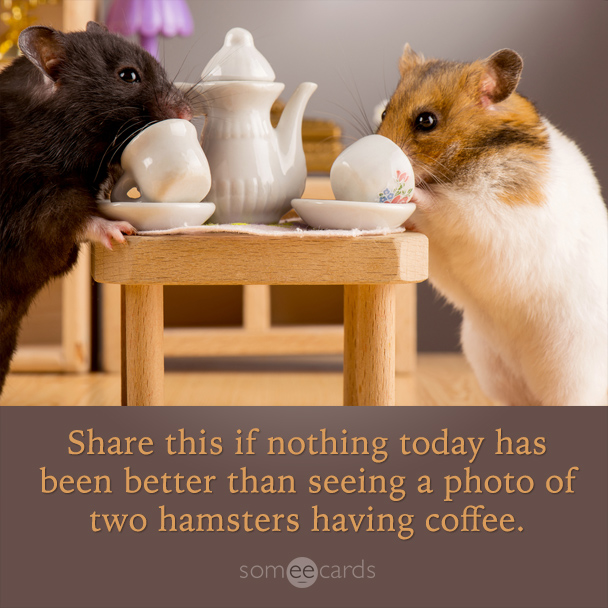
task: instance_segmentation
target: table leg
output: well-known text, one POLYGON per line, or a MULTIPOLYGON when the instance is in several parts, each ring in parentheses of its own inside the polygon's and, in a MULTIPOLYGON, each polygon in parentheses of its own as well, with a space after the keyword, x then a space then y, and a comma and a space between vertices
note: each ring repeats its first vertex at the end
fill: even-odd
POLYGON ((374 406, 395 405, 395 291, 393 285, 345 285, 344 290, 344 405, 355 406, 367 405, 374 406))
POLYGON ((163 285, 122 285, 121 290, 121 334, 122 352, 121 379, 122 405, 142 406, 147 405, 164 405, 163 291, 163 285))

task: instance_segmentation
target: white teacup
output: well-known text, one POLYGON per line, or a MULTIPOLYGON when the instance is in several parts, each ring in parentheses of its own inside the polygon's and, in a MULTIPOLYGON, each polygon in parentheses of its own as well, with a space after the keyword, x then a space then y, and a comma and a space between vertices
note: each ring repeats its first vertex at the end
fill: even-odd
POLYGON ((409 160, 399 146, 386 137, 375 134, 362 138, 344 150, 333 163, 330 173, 330 182, 336 200, 382 203, 406 203, 412 198, 415 185, 414 173, 409 160))
POLYGON ((200 202, 209 192, 211 185, 211 176, 208 162, 199 142, 195 126, 188 121, 180 119, 168 119, 151 125, 138 134, 126 147, 121 157, 121 164, 125 172, 112 189, 111 202, 200 202), (137 198, 127 195, 134 187, 142 194, 137 198))

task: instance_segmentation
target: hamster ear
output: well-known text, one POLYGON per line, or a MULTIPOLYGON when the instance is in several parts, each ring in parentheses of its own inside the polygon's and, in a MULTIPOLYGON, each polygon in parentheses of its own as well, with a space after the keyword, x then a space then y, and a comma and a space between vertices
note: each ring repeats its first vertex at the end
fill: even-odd
POLYGON ((402 76, 410 69, 416 65, 420 64, 424 62, 424 56, 413 51, 408 42, 404 47, 402 56, 399 62, 399 69, 402 76))
POLYGON ((19 37, 19 46, 24 55, 45 74, 55 81, 58 79, 60 65, 65 59, 64 34, 45 26, 31 26, 22 31, 19 37))
POLYGON ((90 33, 97 33, 101 34, 104 33, 108 33, 108 29, 105 25, 97 23, 98 22, 93 21, 89 21, 86 26, 86 31, 90 33))
POLYGON ((502 49, 493 54, 482 63, 483 69, 479 84, 481 97, 481 102, 484 107, 501 102, 510 96, 515 90, 519 81, 523 66, 523 61, 519 54, 512 50, 508 49, 502 49))

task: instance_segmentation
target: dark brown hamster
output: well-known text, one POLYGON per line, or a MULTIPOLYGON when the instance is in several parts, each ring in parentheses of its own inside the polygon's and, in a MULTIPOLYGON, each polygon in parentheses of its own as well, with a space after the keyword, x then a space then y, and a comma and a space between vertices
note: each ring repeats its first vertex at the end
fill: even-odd
POLYGON ((148 52, 91 21, 84 32, 62 33, 41 25, 28 28, 20 35, 19 44, 24 56, 17 59, 0 74, 0 393, 15 349, 20 323, 34 297, 52 278, 65 274, 76 261, 80 242, 87 240, 98 241, 111 248, 111 240, 124 241, 123 233, 134 233, 134 228, 125 222, 113 222, 99 216, 96 205, 100 191, 119 163, 122 149, 139 130, 156 121, 172 118, 191 119, 191 107, 183 94, 174 87, 157 61, 148 52))
POLYGON ((410 158, 416 176, 415 211, 408 225, 429 236, 429 278, 437 289, 463 313, 462 347, 484 391, 498 402, 511 405, 607 405, 608 370, 608 269, 607 260, 608 214, 591 167, 576 145, 537 112, 533 104, 515 91, 524 64, 520 56, 509 48, 498 51, 487 59, 468 63, 426 59, 406 45, 400 63, 401 79, 386 108, 378 133, 395 141, 410 158))

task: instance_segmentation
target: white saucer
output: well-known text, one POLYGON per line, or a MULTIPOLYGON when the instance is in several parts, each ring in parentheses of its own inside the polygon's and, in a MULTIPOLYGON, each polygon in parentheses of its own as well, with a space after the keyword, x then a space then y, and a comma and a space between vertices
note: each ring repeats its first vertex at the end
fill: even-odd
POLYGON ((413 203, 397 204, 331 200, 301 199, 292 199, 292 205, 300 217, 309 225, 315 228, 350 230, 354 229, 365 230, 372 230, 382 228, 392 229, 401 226, 410 216, 417 206, 413 203))
POLYGON ((190 226, 199 226, 206 222, 215 210, 215 204, 210 202, 188 203, 153 203, 131 202, 116 202, 104 201, 97 204, 103 214, 112 219, 128 221, 138 230, 142 231, 151 230, 162 230, 190 226))

